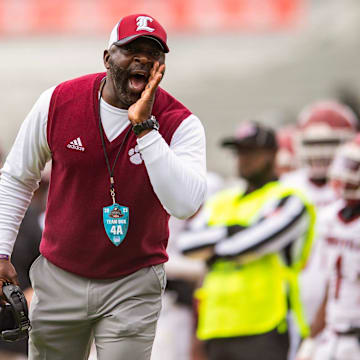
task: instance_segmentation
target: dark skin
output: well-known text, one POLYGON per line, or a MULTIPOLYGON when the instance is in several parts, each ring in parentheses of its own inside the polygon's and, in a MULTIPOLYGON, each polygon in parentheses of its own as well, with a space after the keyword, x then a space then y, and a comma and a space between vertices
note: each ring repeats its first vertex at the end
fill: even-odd
MULTIPOLYGON (((2 299, 3 297, 2 287, 4 283, 5 282, 9 282, 14 284, 19 285, 17 274, 17 273, 14 267, 10 261, 11 260, 7 260, 1 259, 0 262, 0 285, 1 283, 0 290, 0 295, 2 299)), ((0 304, 5 304, 4 300, 0 299, 0 304)))
POLYGON ((313 322, 311 325, 310 332, 310 338, 314 338, 322 332, 326 325, 326 309, 328 298, 328 284, 327 284, 324 298, 321 304, 318 309, 313 322))
MULTIPOLYGON (((243 178, 247 183, 247 188, 245 194, 248 194, 262 187, 268 183, 277 179, 275 166, 276 150, 256 147, 240 148, 234 147, 234 149, 237 161, 237 168, 239 177, 243 178)), ((211 245, 195 253, 194 258, 209 259, 214 255, 214 245, 211 245)))
POLYGON ((243 178, 248 182, 247 194, 248 193, 260 188, 267 183, 276 179, 275 166, 276 150, 252 147, 254 148, 235 148, 235 153, 237 157, 238 175, 243 178))
MULTIPOLYGON (((104 100, 111 105, 123 109, 127 109, 130 122, 134 125, 142 122, 150 118, 155 98, 156 89, 163 77, 165 70, 165 55, 160 45, 155 41, 149 38, 140 37, 128 44, 122 46, 112 45, 109 49, 104 51, 103 57, 104 65, 107 71, 106 80, 102 95, 104 100)), ((0 259, 0 297, 3 297, 2 286, 4 282, 8 282, 19 285, 16 270, 9 260, 0 259)), ((145 130, 138 135, 139 138, 145 135, 152 130, 145 130)), ((0 304, 5 302, 0 300, 0 304)))
MULTIPOLYGON (((156 90, 165 72, 165 55, 158 43, 148 38, 141 37, 126 45, 122 46, 112 45, 109 50, 105 50, 103 58, 105 67, 107 70, 106 82, 103 91, 103 99, 110 104, 121 109, 127 109, 129 119, 133 125, 140 123, 146 120, 150 117, 155 97, 156 90)), ((145 130, 137 137, 141 137, 152 130, 145 130)))

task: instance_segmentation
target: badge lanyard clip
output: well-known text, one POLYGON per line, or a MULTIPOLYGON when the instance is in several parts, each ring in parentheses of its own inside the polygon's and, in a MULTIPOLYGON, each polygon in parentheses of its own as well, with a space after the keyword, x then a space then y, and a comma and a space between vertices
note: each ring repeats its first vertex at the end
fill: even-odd
POLYGON ((112 198, 113 202, 114 205, 116 203, 115 198, 115 194, 114 179, 113 177, 110 177, 110 194, 112 198))

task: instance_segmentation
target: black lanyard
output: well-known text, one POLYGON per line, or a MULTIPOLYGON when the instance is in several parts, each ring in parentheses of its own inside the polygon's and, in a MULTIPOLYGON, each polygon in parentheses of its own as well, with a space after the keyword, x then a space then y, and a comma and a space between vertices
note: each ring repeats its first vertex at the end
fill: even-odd
POLYGON ((110 165, 109 158, 107 153, 106 148, 103 131, 101 121, 100 109, 101 105, 102 92, 106 82, 106 78, 105 78, 102 83, 100 87, 99 94, 98 106, 99 108, 98 112, 99 122, 99 128, 101 140, 105 158, 108 171, 110 178, 110 194, 112 198, 114 204, 116 203, 115 196, 115 188, 114 184, 115 184, 113 175, 115 166, 121 151, 130 132, 132 127, 129 128, 125 135, 117 153, 115 160, 112 167, 110 165))

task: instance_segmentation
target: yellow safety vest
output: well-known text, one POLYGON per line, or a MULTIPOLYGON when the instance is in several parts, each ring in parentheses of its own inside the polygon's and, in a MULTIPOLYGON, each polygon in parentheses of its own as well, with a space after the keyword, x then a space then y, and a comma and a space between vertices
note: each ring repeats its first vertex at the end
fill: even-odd
POLYGON ((219 260, 215 262, 206 276, 202 287, 196 291, 195 295, 199 302, 199 313, 197 334, 199 338, 204 340, 214 338, 254 335, 265 333, 281 326, 284 322, 288 309, 287 300, 289 296, 292 311, 294 311, 299 329, 302 335, 306 336, 309 330, 305 320, 299 294, 298 279, 298 273, 304 266, 309 255, 314 234, 315 213, 314 208, 297 190, 285 186, 278 182, 272 182, 259 189, 245 196, 237 189, 224 190, 206 204, 206 209, 210 215, 209 226, 224 225, 240 225, 246 227, 252 224, 256 220, 259 213, 268 202, 283 198, 290 195, 297 195, 302 199, 310 216, 310 225, 306 235, 300 255, 291 266, 286 266, 277 253, 268 254, 258 259, 242 265, 235 261, 219 260))

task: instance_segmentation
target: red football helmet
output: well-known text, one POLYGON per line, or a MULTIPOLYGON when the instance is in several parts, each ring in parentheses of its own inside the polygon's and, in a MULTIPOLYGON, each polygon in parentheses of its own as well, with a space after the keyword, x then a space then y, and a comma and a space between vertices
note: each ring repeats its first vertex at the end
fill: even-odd
POLYGON ((299 157, 309 169, 311 178, 316 179, 327 178, 328 169, 335 154, 337 147, 344 142, 350 140, 355 134, 358 120, 355 114, 349 107, 335 101, 322 101, 311 105, 304 109, 300 114, 298 123, 299 133, 299 157))
POLYGON ((333 162, 330 168, 329 174, 331 182, 331 184, 339 195, 346 200, 351 201, 360 201, 360 133, 353 140, 343 145, 338 149, 333 162))
POLYGON ((277 174, 280 176, 285 173, 296 169, 298 165, 297 155, 295 151, 295 138, 297 133, 297 129, 293 126, 288 126, 280 128, 276 132, 278 146, 278 150, 276 156, 276 164, 277 174))

